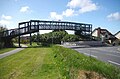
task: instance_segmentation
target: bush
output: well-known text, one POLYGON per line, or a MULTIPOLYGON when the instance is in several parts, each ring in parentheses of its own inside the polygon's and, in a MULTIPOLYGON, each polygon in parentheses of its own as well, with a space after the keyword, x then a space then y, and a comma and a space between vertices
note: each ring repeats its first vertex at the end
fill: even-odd
POLYGON ((62 40, 66 42, 72 42, 80 40, 78 39, 80 38, 76 35, 71 35, 69 34, 65 36, 65 38, 64 36, 62 40))
POLYGON ((36 36, 38 35, 33 35, 32 37, 32 41, 37 42, 38 41, 42 43, 46 43, 51 44, 52 43, 56 44, 60 44, 62 39, 63 39, 64 36, 68 34, 66 31, 54 31, 52 32, 40 35, 36 36))
POLYGON ((0 41, 0 49, 4 47, 4 43, 0 41))

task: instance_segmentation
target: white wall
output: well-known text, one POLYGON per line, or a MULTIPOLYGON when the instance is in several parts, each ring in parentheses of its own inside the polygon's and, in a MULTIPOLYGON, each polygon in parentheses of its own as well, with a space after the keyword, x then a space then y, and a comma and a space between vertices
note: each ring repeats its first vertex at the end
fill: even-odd
POLYGON ((115 35, 116 38, 120 39, 120 33, 116 34, 118 35, 115 35))
POLYGON ((98 33, 96 29, 92 34, 92 36, 98 37, 98 34, 96 33, 98 33))

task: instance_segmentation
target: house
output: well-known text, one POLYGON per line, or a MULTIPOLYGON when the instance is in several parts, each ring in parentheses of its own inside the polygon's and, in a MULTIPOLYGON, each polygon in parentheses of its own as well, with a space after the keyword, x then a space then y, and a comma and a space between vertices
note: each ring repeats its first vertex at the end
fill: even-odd
POLYGON ((119 39, 120 41, 120 31, 118 31, 115 35, 115 37, 119 39))
POLYGON ((118 40, 118 44, 120 45, 120 31, 118 31, 115 35, 115 36, 118 40))
POLYGON ((115 44, 117 39, 115 36, 106 29, 101 29, 99 26, 98 28, 94 29, 92 33, 93 39, 98 40, 102 40, 100 41, 105 42, 111 44, 115 44))

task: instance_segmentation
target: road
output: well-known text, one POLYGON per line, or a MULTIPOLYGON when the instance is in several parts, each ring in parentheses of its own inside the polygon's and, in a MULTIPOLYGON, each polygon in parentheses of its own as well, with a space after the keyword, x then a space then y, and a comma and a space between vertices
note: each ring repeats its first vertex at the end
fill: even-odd
MULTIPOLYGON (((1 59, 8 56, 16 53, 20 51, 26 49, 24 48, 17 48, 11 51, 7 52, 6 52, 2 54, 0 54, 0 59, 1 59)), ((27 46, 22 44, 21 46, 23 47, 27 47, 27 46)))
POLYGON ((75 50, 88 56, 91 56, 99 60, 106 62, 108 62, 116 66, 120 67, 120 46, 116 46, 112 47, 114 46, 110 47, 92 47, 78 46, 65 46, 63 47, 71 48, 75 50))

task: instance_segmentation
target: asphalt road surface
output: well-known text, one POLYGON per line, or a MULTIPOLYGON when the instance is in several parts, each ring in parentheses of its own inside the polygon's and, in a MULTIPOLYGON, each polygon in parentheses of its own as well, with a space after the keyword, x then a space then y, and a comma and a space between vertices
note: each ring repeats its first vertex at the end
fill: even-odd
POLYGON ((71 48, 75 50, 88 56, 91 56, 99 60, 110 63, 116 66, 120 67, 120 46, 116 46, 112 47, 114 46, 108 47, 93 47, 79 46, 65 46, 63 47, 71 48))

